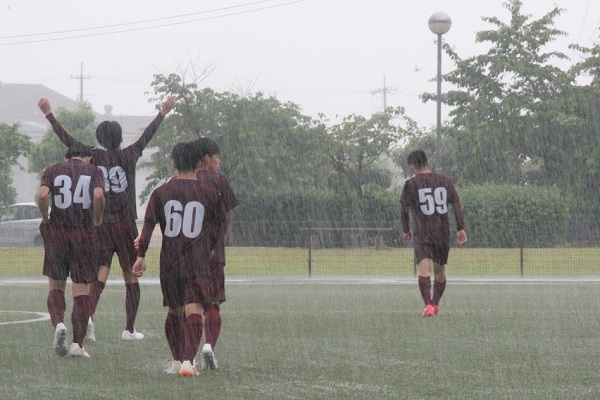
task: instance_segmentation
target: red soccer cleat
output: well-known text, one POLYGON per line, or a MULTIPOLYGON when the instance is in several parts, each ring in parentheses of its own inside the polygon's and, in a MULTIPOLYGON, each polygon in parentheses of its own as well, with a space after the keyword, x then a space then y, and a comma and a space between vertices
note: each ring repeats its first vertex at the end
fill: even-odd
POLYGON ((434 315, 437 315, 439 311, 439 305, 435 304, 437 305, 433 305, 433 309, 434 315))
POLYGON ((424 310, 422 315, 425 317, 435 316, 434 315, 434 307, 431 305, 427 305, 424 310))

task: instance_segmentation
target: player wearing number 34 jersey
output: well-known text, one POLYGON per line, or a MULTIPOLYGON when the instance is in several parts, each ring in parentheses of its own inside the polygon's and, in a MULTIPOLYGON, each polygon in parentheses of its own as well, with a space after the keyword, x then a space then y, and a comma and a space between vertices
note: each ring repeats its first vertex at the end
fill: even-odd
POLYGON ((429 169, 426 154, 421 150, 417 150, 410 153, 407 159, 408 166, 414 176, 405 182, 401 198, 401 221, 404 234, 402 238, 406 241, 413 240, 416 260, 418 264, 418 281, 421 294, 425 304, 424 316, 432 316, 437 314, 439 309, 439 302, 445 289, 446 284, 445 265, 447 264, 450 247, 450 231, 448 215, 452 206, 456 220, 457 228, 456 239, 458 244, 462 244, 467 241, 464 218, 459 198, 454 186, 450 179, 429 169), (434 276, 434 292, 432 297, 430 275, 433 270, 434 276), (409 222, 411 213, 414 217, 412 232, 409 222))

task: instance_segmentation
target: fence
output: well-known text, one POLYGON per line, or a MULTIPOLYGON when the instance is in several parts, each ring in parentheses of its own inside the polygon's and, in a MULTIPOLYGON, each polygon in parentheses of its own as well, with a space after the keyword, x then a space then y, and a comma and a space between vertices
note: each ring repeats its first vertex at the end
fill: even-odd
MULTIPOLYGON (((340 276, 411 277, 415 275, 415 268, 412 244, 402 243, 399 227, 380 224, 296 221, 255 222, 247 221, 235 221, 229 239, 227 251, 227 276, 340 276)), ((527 277, 559 276, 564 277, 600 277, 600 245, 582 246, 578 243, 544 247, 522 246, 474 246, 472 238, 466 246, 452 247, 448 264, 448 276, 527 277)), ((32 245, 9 245, 0 244, 0 277, 13 276, 40 276, 43 259, 43 247, 32 245)), ((149 276, 158 276, 158 257, 161 243, 160 234, 157 230, 147 257, 149 276)), ((586 243, 596 241, 595 230, 591 238, 586 238, 586 243)), ((115 256, 113 264, 118 266, 118 260, 115 256)), ((12 237, 18 236, 15 230, 12 237)))

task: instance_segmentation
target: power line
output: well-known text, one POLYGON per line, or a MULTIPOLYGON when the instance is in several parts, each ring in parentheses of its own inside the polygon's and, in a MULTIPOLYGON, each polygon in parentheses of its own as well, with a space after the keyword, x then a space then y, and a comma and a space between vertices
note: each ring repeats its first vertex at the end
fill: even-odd
MULTIPOLYGON (((157 25, 126 29, 117 30, 108 32, 100 32, 85 34, 63 37, 28 40, 6 43, 0 43, 1 46, 47 42, 108 35, 138 31, 147 30, 191 23, 246 14, 276 8, 287 6, 307 1, 309 0, 296 0, 290 2, 230 13, 185 21, 181 21, 157 25)), ((202 14, 212 13, 226 10, 250 6, 276 0, 264 0, 256 2, 193 13, 181 15, 134 22, 108 25, 103 26, 60 31, 0 37, 0 40, 61 34, 120 27, 167 20, 192 16, 202 14)))

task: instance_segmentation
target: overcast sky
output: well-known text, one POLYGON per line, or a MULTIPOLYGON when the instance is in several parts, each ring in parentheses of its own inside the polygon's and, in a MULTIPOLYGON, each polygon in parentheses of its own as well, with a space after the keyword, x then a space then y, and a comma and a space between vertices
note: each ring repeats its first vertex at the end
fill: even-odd
MULTIPOLYGON (((148 101, 153 74, 190 71, 193 64, 198 72, 209 66, 213 71, 201 84, 217 91, 258 91, 298 104, 306 115, 324 114, 331 119, 353 113, 368 116, 382 109, 384 77, 386 82, 388 106, 404 106, 409 116, 426 126, 435 125, 435 104, 421 104, 418 95, 426 91, 435 92, 436 56, 435 34, 430 33, 427 22, 430 15, 441 10, 452 18, 452 28, 444 37, 464 58, 485 51, 474 44, 475 32, 493 27, 480 19, 484 16, 496 16, 507 22, 509 15, 501 0, 279 0, 262 1, 242 0, 101 0, 0 0, 0 81, 7 83, 43 84, 73 99, 79 98, 81 66, 83 62, 84 99, 91 103, 95 111, 103 113, 105 104, 111 104, 115 115, 154 115, 155 111, 148 101)), ((579 56, 566 48, 569 43, 576 43, 589 47, 598 40, 600 20, 600 0, 524 0, 523 11, 538 19, 556 6, 566 9, 556 20, 556 27, 569 35, 557 42, 558 49, 575 58, 579 56)), ((444 73, 453 67, 445 57, 442 62, 444 73)))

